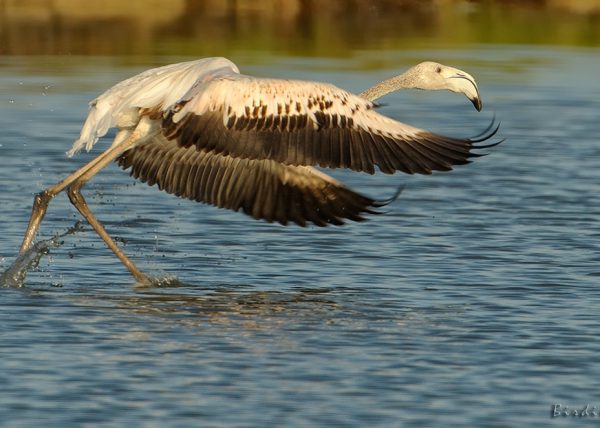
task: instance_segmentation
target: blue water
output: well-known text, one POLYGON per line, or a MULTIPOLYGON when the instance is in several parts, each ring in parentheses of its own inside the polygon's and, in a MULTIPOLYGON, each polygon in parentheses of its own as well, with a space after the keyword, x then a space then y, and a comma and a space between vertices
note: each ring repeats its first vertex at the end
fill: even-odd
MULTIPOLYGON (((500 134, 506 141, 472 164, 432 176, 368 175, 337 171, 332 174, 355 189, 377 198, 388 198, 400 184, 407 186, 399 199, 367 222, 338 228, 300 228, 266 224, 235 213, 175 198, 133 180, 112 164, 83 189, 92 208, 141 269, 153 275, 172 278, 169 287, 137 288, 129 274, 86 224, 83 231, 59 238, 60 242, 27 277, 23 288, 0 287, 0 423, 9 426, 270 426, 541 426, 599 421, 597 417, 551 419, 551 405, 600 406, 600 264, 600 204, 599 49, 485 47, 453 51, 361 52, 347 59, 270 57, 262 64, 242 54, 232 58, 245 73, 328 81, 357 92, 421 60, 434 59, 465 69, 479 80, 485 110, 478 114, 464 97, 448 93, 404 92, 386 97, 382 113, 437 132, 463 136, 473 135, 485 128, 494 113, 502 122, 500 134), (365 71, 362 66, 377 57, 385 57, 388 68, 365 71)), ((156 63, 125 66, 110 58, 5 57, 0 62, 0 188, 0 272, 9 267, 15 258, 30 212, 33 194, 75 170, 94 154, 67 159, 64 154, 78 134, 89 101, 112 84, 156 63)), ((63 194, 52 202, 37 239, 49 239, 72 228, 79 217, 63 194)), ((165 63, 186 58, 164 58, 165 63)))

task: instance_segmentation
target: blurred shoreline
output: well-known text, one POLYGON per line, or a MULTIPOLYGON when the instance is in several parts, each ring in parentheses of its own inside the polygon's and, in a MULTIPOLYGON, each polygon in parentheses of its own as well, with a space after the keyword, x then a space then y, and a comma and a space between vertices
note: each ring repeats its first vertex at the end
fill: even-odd
POLYGON ((600 46, 600 0, 530 0, 526 1, 402 0, 328 0, 269 0, 257 2, 250 0, 165 0, 109 0, 97 1, 75 0, 0 0, 0 55, 224 55, 237 51, 274 51, 313 56, 328 55, 345 55, 360 49, 380 49, 421 48, 425 46, 449 48, 475 44, 537 44, 578 46, 600 46))

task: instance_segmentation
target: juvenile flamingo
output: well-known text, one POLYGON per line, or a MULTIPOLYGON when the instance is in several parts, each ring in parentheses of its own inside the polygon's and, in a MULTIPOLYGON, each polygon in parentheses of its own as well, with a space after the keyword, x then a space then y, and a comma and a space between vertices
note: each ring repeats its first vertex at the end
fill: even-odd
POLYGON ((35 196, 32 213, 20 250, 21 255, 30 248, 50 201, 59 193, 66 189, 71 202, 140 283, 152 282, 123 252, 92 213, 80 191, 83 185, 114 159, 134 177, 178 196, 237 211, 241 210, 252 217, 270 222, 325 225, 342 225, 345 219, 363 221, 362 213, 369 213, 384 204, 357 193, 313 167, 344 168, 373 174, 376 168, 387 174, 396 172, 428 174, 435 170, 447 171, 479 155, 473 151, 498 144, 476 145, 493 136, 499 128, 492 125, 478 138, 450 138, 401 123, 378 113, 373 101, 390 92, 407 88, 434 90, 444 89, 464 94, 479 111, 482 105, 477 85, 472 76, 460 70, 433 62, 424 62, 357 95, 326 83, 253 77, 241 74, 235 64, 224 58, 208 58, 151 69, 117 84, 93 101, 79 138, 68 153, 70 157, 83 148, 90 149, 110 128, 117 127, 117 133, 110 148, 66 178, 35 196))

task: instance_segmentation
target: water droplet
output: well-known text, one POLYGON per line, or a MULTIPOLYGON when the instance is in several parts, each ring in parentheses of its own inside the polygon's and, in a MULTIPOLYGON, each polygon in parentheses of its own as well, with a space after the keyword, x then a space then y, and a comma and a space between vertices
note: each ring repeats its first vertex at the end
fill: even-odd
POLYGON ((15 102, 15 100, 13 99, 9 99, 9 103, 14 104, 15 102))

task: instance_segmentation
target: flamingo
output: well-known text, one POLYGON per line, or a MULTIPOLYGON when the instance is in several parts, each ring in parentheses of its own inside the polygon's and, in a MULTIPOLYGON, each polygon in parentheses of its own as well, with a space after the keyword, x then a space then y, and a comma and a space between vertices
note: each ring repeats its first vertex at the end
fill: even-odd
POLYGON ((89 151, 111 127, 117 130, 113 143, 107 150, 56 184, 35 195, 31 216, 20 249, 21 256, 30 248, 51 200, 65 189, 71 202, 140 284, 153 283, 124 253, 93 214, 80 190, 96 173, 115 160, 135 178, 180 197, 243 212, 257 219, 288 224, 342 225, 345 220, 362 221, 362 213, 372 213, 388 201, 378 201, 357 193, 314 167, 343 168, 374 174, 376 167, 384 173, 430 174, 434 170, 449 171, 455 165, 468 163, 470 157, 481 156, 473 150, 487 148, 500 143, 478 144, 493 136, 499 129, 492 124, 477 138, 453 138, 440 135, 402 123, 378 113, 374 100, 399 89, 447 90, 464 94, 479 112, 483 106, 475 79, 466 72, 434 62, 424 62, 357 95, 326 83, 256 77, 240 74, 238 67, 228 59, 217 57, 172 64, 148 70, 115 85, 90 103, 90 110, 79 137, 67 153, 69 157, 84 148, 89 151))

